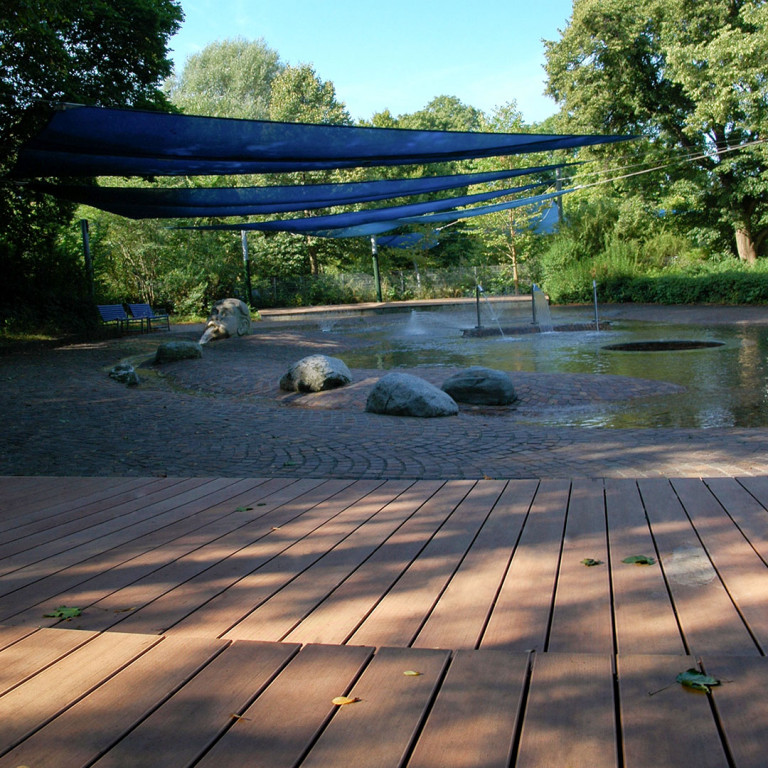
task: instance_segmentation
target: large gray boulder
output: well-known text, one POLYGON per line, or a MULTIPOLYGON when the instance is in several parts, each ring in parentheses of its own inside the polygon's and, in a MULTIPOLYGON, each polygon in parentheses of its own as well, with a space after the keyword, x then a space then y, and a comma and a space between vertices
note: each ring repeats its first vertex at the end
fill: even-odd
POLYGON ((366 411, 374 413, 428 418, 455 415, 459 412, 455 401, 445 392, 421 378, 408 374, 395 372, 385 375, 378 381, 369 394, 366 405, 366 411))
POLYGON ((473 366, 451 376, 443 382, 442 389, 456 401, 467 404, 482 405, 508 405, 516 401, 517 397, 508 374, 504 372, 479 366, 473 366))
POLYGON ((304 358, 293 364, 288 371, 281 378, 279 384, 281 390, 301 392, 320 392, 340 387, 350 383, 352 379, 351 373, 345 363, 340 359, 319 354, 315 354, 304 358))
POLYGON ((173 362, 180 360, 202 358, 202 349, 198 343, 190 341, 171 341, 159 345, 156 351, 154 362, 158 364, 173 362))

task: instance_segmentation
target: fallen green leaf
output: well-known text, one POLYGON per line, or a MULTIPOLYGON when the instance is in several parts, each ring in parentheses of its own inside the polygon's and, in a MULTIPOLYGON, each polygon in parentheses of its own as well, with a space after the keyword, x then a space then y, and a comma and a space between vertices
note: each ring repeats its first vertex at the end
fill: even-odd
POLYGON ((655 564, 655 558, 643 555, 636 555, 634 556, 630 556, 624 559, 622 562, 627 564, 646 565, 651 565, 655 564))
POLYGON ((82 615, 82 609, 75 607, 60 606, 50 613, 44 614, 44 617, 51 618, 56 618, 68 620, 82 615))
POLYGON ((238 506, 235 511, 238 512, 250 511, 253 509, 252 507, 238 506))
POLYGON ((709 693, 711 686, 716 686, 720 685, 720 680, 712 676, 704 674, 695 668, 691 668, 677 675, 676 681, 684 686, 692 689, 709 693))
POLYGON ((593 567, 602 564, 601 560, 590 558, 586 558, 580 562, 587 567, 593 567))

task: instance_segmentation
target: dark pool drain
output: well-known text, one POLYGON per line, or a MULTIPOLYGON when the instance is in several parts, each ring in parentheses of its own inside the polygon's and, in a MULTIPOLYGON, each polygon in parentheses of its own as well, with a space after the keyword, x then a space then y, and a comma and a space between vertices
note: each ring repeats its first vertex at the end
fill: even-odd
POLYGON ((641 341, 613 344, 602 346, 604 350, 619 351, 639 352, 648 351, 673 351, 712 348, 723 346, 725 342, 712 341, 690 340, 667 340, 649 341, 641 341))

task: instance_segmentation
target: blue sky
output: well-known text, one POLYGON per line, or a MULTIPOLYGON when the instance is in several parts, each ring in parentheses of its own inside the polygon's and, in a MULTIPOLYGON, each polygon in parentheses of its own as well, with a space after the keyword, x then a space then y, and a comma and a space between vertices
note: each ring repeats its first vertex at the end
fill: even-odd
POLYGON ((186 19, 180 32, 171 40, 172 55, 178 72, 188 57, 215 41, 239 36, 251 40, 262 38, 287 64, 311 63, 320 79, 333 81, 337 94, 355 119, 368 118, 387 108, 396 116, 422 109, 435 96, 450 95, 487 112, 514 99, 527 122, 538 122, 555 112, 554 103, 544 95, 544 39, 556 40, 571 14, 572 0, 181 0, 186 19))

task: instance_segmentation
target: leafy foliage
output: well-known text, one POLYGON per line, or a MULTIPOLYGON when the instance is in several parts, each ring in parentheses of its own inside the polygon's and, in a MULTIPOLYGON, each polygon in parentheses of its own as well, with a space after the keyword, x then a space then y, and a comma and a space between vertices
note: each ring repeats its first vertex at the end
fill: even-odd
MULTIPOLYGON (((178 0, 94 0, 85 4, 76 0, 8 0, 0 13, 0 142, 5 150, 0 161, 0 174, 5 175, 13 165, 18 146, 43 125, 51 113, 47 102, 70 102, 104 106, 169 107, 159 87, 161 79, 169 74, 172 66, 167 54, 167 43, 184 18, 178 0)), ((4 276, 0 293, 0 323, 6 328, 10 322, 25 322, 24 311, 37 315, 36 307, 45 307, 45 313, 80 306, 88 295, 79 256, 61 247, 60 231, 72 218, 73 207, 11 184, 0 185, 0 219, 5 223, 0 237, 0 270, 4 276)))
POLYGON ((630 556, 623 559, 622 562, 626 564, 645 565, 651 565, 655 564, 655 559, 652 557, 644 555, 633 555, 635 556, 630 556))
POLYGON ((198 115, 263 120, 269 117, 272 86, 276 78, 284 69, 277 52, 272 49, 261 39, 251 42, 240 37, 211 43, 200 52, 189 57, 182 71, 169 77, 165 83, 165 90, 171 102, 184 113, 198 115))
POLYGON ((720 685, 720 680, 712 676, 704 674, 695 668, 690 668, 684 672, 677 675, 676 681, 685 687, 698 691, 709 693, 711 687, 720 685))
POLYGON ((633 132, 649 139, 631 146, 603 148, 581 154, 620 164, 644 162, 650 167, 672 152, 687 160, 647 178, 625 179, 614 186, 624 195, 639 195, 663 209, 666 201, 680 200, 681 185, 687 185, 684 203, 699 214, 700 223, 713 232, 730 229, 732 245, 742 259, 752 263, 763 249, 768 232, 768 205, 766 201, 768 156, 764 143, 753 143, 764 135, 768 93, 763 63, 768 52, 768 8, 762 0, 719 1, 705 4, 679 0, 575 0, 572 19, 559 41, 546 43, 548 91, 561 104, 560 125, 572 129, 633 132))
POLYGON ((49 613, 44 614, 44 617, 49 618, 55 618, 67 620, 78 617, 82 615, 82 609, 77 607, 60 606, 49 613))

